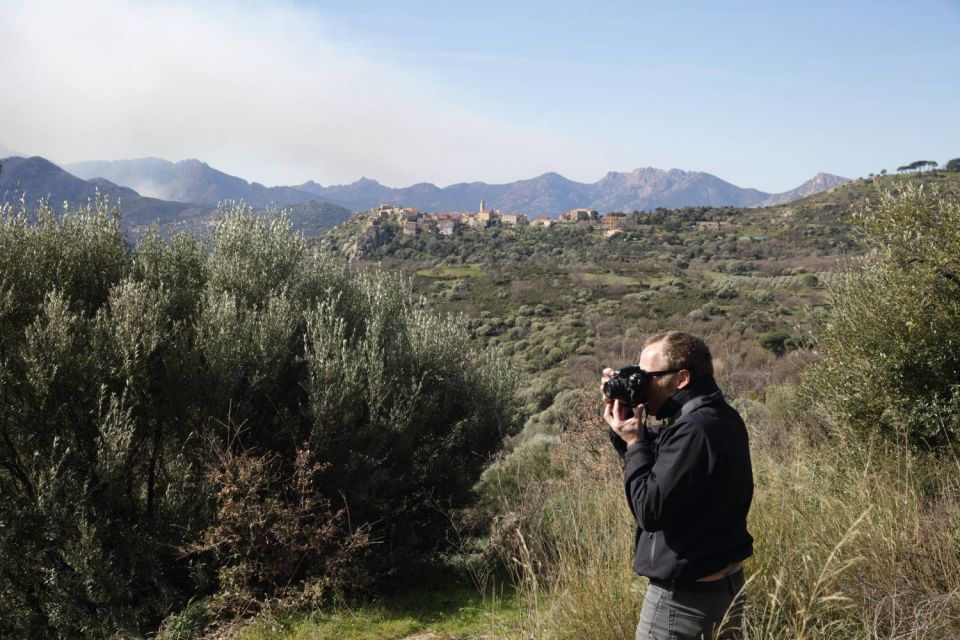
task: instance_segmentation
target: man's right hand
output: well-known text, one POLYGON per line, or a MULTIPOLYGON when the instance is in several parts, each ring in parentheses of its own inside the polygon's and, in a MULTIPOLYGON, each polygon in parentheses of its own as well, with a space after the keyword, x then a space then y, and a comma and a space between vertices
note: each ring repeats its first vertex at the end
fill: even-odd
POLYGON ((618 399, 605 404, 604 419, 613 431, 629 446, 641 440, 643 427, 639 419, 643 410, 642 405, 634 410, 626 406, 622 406, 618 399))

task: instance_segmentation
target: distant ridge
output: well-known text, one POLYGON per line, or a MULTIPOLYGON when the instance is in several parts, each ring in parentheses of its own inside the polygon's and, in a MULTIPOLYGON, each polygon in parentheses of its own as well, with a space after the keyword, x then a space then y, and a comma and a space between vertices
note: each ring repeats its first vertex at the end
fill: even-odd
POLYGON ((614 211, 651 210, 659 207, 672 208, 687 206, 726 206, 751 207, 791 201, 849 181, 845 178, 822 173, 793 190, 779 194, 772 194, 753 189, 744 189, 705 172, 690 172, 674 169, 667 171, 650 167, 640 168, 628 173, 610 172, 594 184, 576 182, 552 172, 530 179, 505 184, 461 183, 442 188, 429 183, 423 183, 404 188, 392 189, 372 180, 365 178, 351 184, 325 187, 311 181, 296 187, 328 200, 341 203, 354 209, 368 209, 382 202, 412 206, 431 211, 476 209, 481 199, 491 208, 537 215, 555 215, 574 208, 585 207, 604 212, 614 211))
POLYGON ((154 198, 144 198, 131 189, 103 179, 83 180, 65 171, 53 163, 41 157, 35 156, 30 158, 12 157, 3 159, 3 172, 0 176, 0 201, 15 202, 23 193, 29 209, 33 209, 37 200, 46 199, 58 210, 64 201, 76 206, 95 198, 99 194, 122 204, 123 221, 126 228, 133 228, 156 221, 171 221, 195 214, 197 209, 191 204, 162 201, 154 198))
MULTIPOLYGON (((32 211, 38 199, 47 199, 57 211, 64 201, 76 206, 94 199, 98 193, 121 205, 121 224, 127 230, 135 233, 156 223, 164 233, 179 230, 193 232, 203 231, 217 213, 217 204, 206 202, 178 202, 142 196, 134 190, 100 177, 83 180, 42 157, 9 157, 1 160, 4 169, 0 177, 0 202, 17 202, 21 194, 25 195, 28 209, 32 211)), ((350 218, 350 210, 323 202, 318 202, 315 196, 304 192, 302 201, 283 205, 288 212, 294 228, 308 235, 316 235, 350 218)))
POLYGON ((801 199, 810 195, 816 194, 846 183, 851 180, 827 173, 818 173, 818 174, 795 189, 779 194, 772 195, 760 203, 760 206, 771 206, 785 203, 801 199))
POLYGON ((629 172, 610 172, 595 183, 580 183, 553 172, 532 178, 504 184, 490 184, 482 182, 459 183, 442 188, 430 183, 421 183, 401 188, 391 188, 367 177, 346 185, 323 186, 311 180, 300 185, 268 187, 223 173, 198 160, 187 160, 174 163, 154 157, 134 160, 81 162, 65 165, 66 169, 85 179, 99 177, 136 190, 142 194, 180 202, 213 203, 224 200, 242 200, 260 207, 273 203, 282 205, 317 199, 356 211, 369 209, 381 203, 403 204, 429 211, 477 210, 481 199, 491 208, 531 215, 555 215, 574 208, 586 207, 603 212, 643 210, 689 206, 761 206, 794 200, 849 181, 845 178, 822 173, 793 190, 777 194, 739 187, 708 173, 642 168, 629 172))
POLYGON ((273 204, 286 205, 317 199, 315 194, 290 187, 269 187, 224 173, 194 158, 173 163, 156 157, 131 160, 78 162, 64 165, 64 169, 83 179, 102 178, 133 189, 142 195, 147 195, 171 201, 213 204, 226 200, 243 201, 254 206, 263 207, 273 204))

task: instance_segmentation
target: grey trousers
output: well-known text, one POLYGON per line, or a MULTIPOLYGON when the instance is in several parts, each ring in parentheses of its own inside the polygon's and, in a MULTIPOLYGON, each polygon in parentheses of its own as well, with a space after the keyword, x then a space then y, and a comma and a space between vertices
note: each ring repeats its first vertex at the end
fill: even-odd
POLYGON ((641 611, 640 619, 636 632, 636 640, 729 640, 742 637, 740 630, 743 610, 743 595, 737 596, 744 584, 744 575, 742 570, 721 580, 726 587, 723 591, 695 592, 680 588, 668 589, 649 584, 641 611), (720 630, 720 624, 729 608, 729 613, 720 630))

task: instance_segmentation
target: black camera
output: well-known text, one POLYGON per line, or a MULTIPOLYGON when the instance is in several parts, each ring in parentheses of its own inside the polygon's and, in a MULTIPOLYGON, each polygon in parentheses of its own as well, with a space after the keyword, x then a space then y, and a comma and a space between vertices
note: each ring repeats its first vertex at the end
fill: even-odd
POLYGON ((632 408, 645 403, 647 399, 647 388, 651 378, 638 366, 626 366, 616 371, 612 377, 603 383, 602 391, 605 397, 612 400, 618 400, 632 408))

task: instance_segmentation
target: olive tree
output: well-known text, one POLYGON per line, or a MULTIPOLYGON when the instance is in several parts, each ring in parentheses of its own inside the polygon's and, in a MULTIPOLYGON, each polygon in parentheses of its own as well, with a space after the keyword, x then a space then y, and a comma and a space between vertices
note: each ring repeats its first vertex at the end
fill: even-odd
POLYGON ((818 333, 816 347, 822 358, 804 382, 809 398, 824 408, 834 424, 846 424, 860 431, 905 437, 918 446, 941 446, 960 437, 960 218, 960 201, 921 186, 906 186, 900 191, 880 193, 875 203, 855 216, 870 250, 859 269, 853 270, 831 292, 830 305, 818 333))
POLYGON ((464 319, 436 315, 413 296, 409 281, 390 273, 350 271, 337 261, 312 252, 283 216, 258 217, 243 204, 224 208, 206 241, 182 234, 165 241, 153 230, 131 245, 121 234, 118 211, 102 200, 58 213, 43 205, 36 215, 4 205, 0 213, 0 637, 108 637, 122 627, 148 628, 195 597, 212 596, 222 610, 288 594, 299 585, 332 584, 331 571, 349 560, 387 574, 444 547, 449 522, 443 512, 471 502, 472 487, 506 435, 517 431, 516 376, 498 355, 473 350, 464 319), (264 540, 286 541, 299 551, 295 561, 264 540), (252 535, 247 521, 262 514, 263 534, 252 535))

